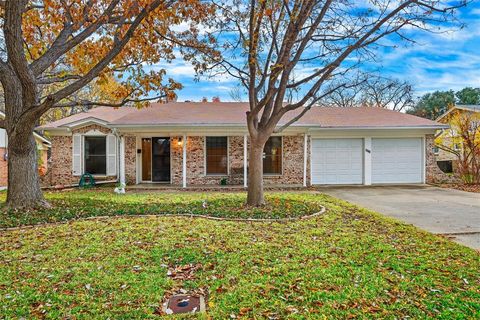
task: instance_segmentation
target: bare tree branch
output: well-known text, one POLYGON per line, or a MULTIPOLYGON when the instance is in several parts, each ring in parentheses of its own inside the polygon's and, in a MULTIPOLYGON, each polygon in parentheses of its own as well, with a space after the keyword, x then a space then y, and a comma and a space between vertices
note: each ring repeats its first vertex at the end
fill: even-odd
POLYGON ((37 78, 37 83, 42 85, 43 84, 50 84, 68 81, 71 80, 77 80, 82 78, 82 76, 78 75, 66 75, 64 76, 52 76, 42 77, 38 79, 37 78))
POLYGON ((116 108, 124 106, 130 103, 139 103, 158 100, 162 98, 166 97, 166 95, 158 95, 158 96, 146 98, 135 99, 125 98, 121 101, 116 103, 112 102, 81 100, 77 100, 65 103, 61 103, 53 105, 53 108, 61 108, 70 107, 68 108, 79 106, 88 107, 99 106, 116 108))

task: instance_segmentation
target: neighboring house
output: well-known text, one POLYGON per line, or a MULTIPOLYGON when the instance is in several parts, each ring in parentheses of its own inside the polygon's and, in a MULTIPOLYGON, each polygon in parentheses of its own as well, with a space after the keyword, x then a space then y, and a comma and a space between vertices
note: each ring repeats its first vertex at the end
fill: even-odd
MULTIPOLYGON (((480 105, 455 105, 446 112, 436 119, 437 122, 449 125, 449 127, 437 132, 436 137, 437 142, 441 140, 441 144, 455 151, 461 152, 463 147, 462 142, 454 128, 455 126, 449 124, 459 115, 466 115, 476 117, 480 120, 480 105)), ((458 157, 453 153, 438 147, 434 147, 434 150, 439 167, 446 173, 454 173, 458 159, 458 157)))
MULTIPOLYGON (((7 149, 8 145, 8 138, 5 129, 0 129, 0 188, 6 187, 8 183, 8 151, 7 149)), ((50 148, 50 141, 38 133, 34 131, 34 136, 36 141, 40 159, 39 158, 40 167, 39 169, 41 173, 46 173, 48 166, 48 151, 50 148)), ((5 118, 5 114, 0 111, 0 118, 3 119, 5 118)))
MULTIPOLYGON (((130 184, 151 183, 164 183, 178 186, 219 185, 223 179, 229 185, 248 185, 247 174, 248 134, 246 126, 245 114, 249 107, 248 103, 203 102, 195 103, 174 102, 163 104, 153 104, 149 107, 140 109, 125 107, 116 109, 105 107, 95 108, 87 112, 74 115, 41 127, 51 137, 52 147, 50 178, 53 185, 70 185, 78 183, 81 175, 86 172, 93 174, 97 180, 124 181, 130 184)), ((263 164, 266 184, 306 186, 310 185, 353 184, 424 183, 430 181, 437 170, 433 149, 434 132, 447 126, 432 121, 403 113, 377 108, 358 107, 353 108, 318 107, 311 110, 303 118, 286 129, 280 134, 272 136, 266 144, 263 164)), ((286 116, 283 123, 294 116, 294 112, 286 116)))

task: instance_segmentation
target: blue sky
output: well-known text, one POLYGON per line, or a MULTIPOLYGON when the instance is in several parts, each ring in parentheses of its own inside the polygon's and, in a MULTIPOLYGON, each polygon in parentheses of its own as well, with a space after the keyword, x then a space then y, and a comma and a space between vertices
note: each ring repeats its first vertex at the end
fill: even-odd
MULTIPOLYGON (((436 90, 460 89, 467 86, 480 87, 480 0, 474 0, 471 4, 465 8, 461 9, 458 16, 462 22, 467 26, 463 29, 446 33, 436 34, 419 31, 414 32, 414 38, 418 43, 414 45, 405 45, 405 43, 399 43, 399 47, 392 49, 383 49, 378 52, 377 59, 373 67, 382 69, 382 75, 408 81, 413 84, 417 96, 436 90)), ((176 60, 170 64, 164 66, 167 70, 167 74, 184 85, 184 89, 178 92, 180 101, 189 100, 200 101, 203 96, 210 99, 214 96, 219 96, 222 101, 232 101, 230 90, 236 86, 235 81, 226 77, 219 77, 212 79, 203 79, 198 82, 194 82, 193 69, 188 64, 180 60, 176 60)))

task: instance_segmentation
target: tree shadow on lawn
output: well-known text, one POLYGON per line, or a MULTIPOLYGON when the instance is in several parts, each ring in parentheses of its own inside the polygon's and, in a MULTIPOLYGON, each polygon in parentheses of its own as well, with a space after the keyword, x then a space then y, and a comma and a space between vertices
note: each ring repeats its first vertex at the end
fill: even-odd
POLYGON ((327 198, 309 193, 266 193, 267 206, 259 207, 250 207, 245 205, 246 197, 245 193, 220 193, 216 192, 206 193, 136 193, 120 195, 100 189, 96 190, 81 191, 47 192, 45 196, 52 206, 51 208, 41 208, 30 210, 7 210, 3 207, 0 211, 0 227, 4 228, 45 223, 52 223, 84 218, 106 216, 139 215, 202 215, 220 218, 239 219, 280 219, 297 218, 310 215, 321 211, 327 198))

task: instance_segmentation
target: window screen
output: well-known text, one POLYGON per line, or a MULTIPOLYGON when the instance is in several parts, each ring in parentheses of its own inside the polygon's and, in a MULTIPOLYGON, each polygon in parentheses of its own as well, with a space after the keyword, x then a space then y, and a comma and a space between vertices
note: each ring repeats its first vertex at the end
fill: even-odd
POLYGON ((267 141, 264 148, 263 169, 263 174, 281 174, 282 168, 282 137, 270 137, 267 141))
POLYGON ((443 161, 437 161, 437 164, 441 171, 445 173, 453 173, 453 162, 450 160, 447 160, 443 161))
POLYGON ((227 150, 227 137, 206 137, 206 174, 227 174, 228 159, 227 150))
POLYGON ((92 174, 102 175, 106 175, 106 137, 90 137, 84 136, 85 160, 85 172, 92 174))

